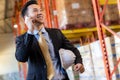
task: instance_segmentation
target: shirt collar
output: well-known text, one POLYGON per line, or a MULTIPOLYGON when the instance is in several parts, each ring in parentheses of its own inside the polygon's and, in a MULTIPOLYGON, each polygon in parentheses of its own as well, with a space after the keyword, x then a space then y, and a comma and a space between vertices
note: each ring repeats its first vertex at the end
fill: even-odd
POLYGON ((33 33, 35 36, 39 31, 38 30, 34 30, 33 33))
MULTIPOLYGON (((40 31, 44 33, 46 33, 47 32, 43 26, 40 31)), ((38 34, 39 30, 34 30, 33 33, 34 35, 38 34)), ((27 31, 27 33, 32 34, 30 31, 27 31)))
POLYGON ((44 27, 41 28, 43 29, 39 30, 44 33, 46 33, 46 31, 44 27))

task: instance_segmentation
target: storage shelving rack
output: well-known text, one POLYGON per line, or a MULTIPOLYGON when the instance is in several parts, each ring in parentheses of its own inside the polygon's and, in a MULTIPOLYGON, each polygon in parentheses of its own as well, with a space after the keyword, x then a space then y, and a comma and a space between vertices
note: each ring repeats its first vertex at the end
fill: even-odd
MULTIPOLYGON (((101 13, 100 10, 100 5, 98 0, 92 0, 93 6, 95 17, 97 28, 98 36, 100 41, 100 45, 102 50, 104 65, 106 74, 107 80, 111 80, 112 76, 116 69, 120 61, 120 57, 119 60, 117 62, 116 66, 115 66, 113 71, 110 71, 109 63, 108 58, 108 56, 105 43, 104 36, 103 28, 107 30, 114 35, 120 38, 120 36, 118 35, 108 27, 104 25, 103 21, 102 23, 104 13, 106 8, 107 3, 108 5, 108 0, 101 1, 104 2, 104 7, 101 13)), ((114 0, 112 3, 116 1, 116 2, 118 1, 114 0)))

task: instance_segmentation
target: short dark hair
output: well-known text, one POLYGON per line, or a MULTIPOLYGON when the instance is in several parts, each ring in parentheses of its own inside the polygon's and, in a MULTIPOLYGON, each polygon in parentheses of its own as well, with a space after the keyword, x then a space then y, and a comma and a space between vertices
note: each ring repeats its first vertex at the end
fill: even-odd
POLYGON ((26 2, 24 6, 23 6, 21 11, 21 15, 24 19, 24 17, 27 11, 28 6, 30 6, 32 4, 38 4, 36 0, 31 0, 27 2, 26 2))

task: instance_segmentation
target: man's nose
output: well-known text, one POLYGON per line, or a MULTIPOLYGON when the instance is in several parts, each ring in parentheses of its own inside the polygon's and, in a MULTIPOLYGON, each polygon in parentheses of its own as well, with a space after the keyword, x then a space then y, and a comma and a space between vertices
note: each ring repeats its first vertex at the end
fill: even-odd
POLYGON ((40 10, 38 10, 38 14, 42 14, 42 11, 40 10))

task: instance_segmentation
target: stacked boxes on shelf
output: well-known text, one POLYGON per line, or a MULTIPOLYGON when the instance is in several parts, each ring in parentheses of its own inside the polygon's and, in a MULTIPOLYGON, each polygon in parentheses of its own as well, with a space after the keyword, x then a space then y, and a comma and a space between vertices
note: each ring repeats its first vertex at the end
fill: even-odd
MULTIPOLYGON (((78 48, 80 52, 83 59, 83 63, 85 67, 85 72, 83 74, 79 74, 79 76, 80 80, 107 80, 105 70, 104 64, 102 50, 101 52, 100 42, 98 41, 96 41, 94 42, 89 45, 87 45, 79 47, 78 48)), ((109 37, 105 38, 106 47, 108 55, 109 64, 110 68, 110 70, 111 72, 114 68, 118 59, 120 58, 120 39, 119 39, 115 37, 109 37)), ((112 80, 120 80, 120 65, 119 65, 117 70, 116 70, 112 76, 112 80)), ((74 80, 76 80, 75 78, 74 80)))
POLYGON ((106 6, 105 15, 104 16, 104 20, 106 25, 111 25, 120 24, 120 20, 118 8, 117 4, 110 4, 106 6))
MULTIPOLYGON (((94 67, 95 75, 95 80, 107 80, 106 77, 105 69, 104 65, 103 56, 101 51, 100 42, 98 41, 96 41, 92 43, 91 42, 90 46, 92 57, 94 67)), ((120 41, 119 39, 119 43, 114 42, 117 40, 113 37, 108 37, 106 38, 105 39, 106 47, 108 56, 110 71, 112 71, 113 70, 115 66, 117 61, 120 54, 119 53, 120 51, 116 51, 119 50, 120 46, 120 41), (117 48, 118 46, 119 44, 119 48, 117 48)), ((118 68, 114 73, 112 76, 112 80, 119 80, 120 78, 119 73, 120 75, 119 66, 118 68)))
POLYGON ((57 6, 58 20, 60 28, 61 29, 71 29, 85 27, 94 27, 95 25, 94 15, 93 11, 92 4, 91 0, 58 0, 60 1, 56 1, 57 6))
MULTIPOLYGON (((103 54, 100 46, 100 42, 99 41, 95 41, 95 42, 90 43, 90 45, 78 46, 77 47, 80 52, 81 56, 82 56, 83 62, 85 68, 85 72, 81 74, 82 73, 75 73, 72 69, 72 67, 71 67, 67 70, 70 77, 70 80, 107 80, 106 76, 104 63, 103 58, 103 54)), ((107 37, 105 38, 106 48, 108 56, 110 71, 112 72, 114 68, 115 67, 117 62, 120 57, 120 40, 119 38, 114 36, 115 37, 107 37)), ((112 76, 112 80, 120 80, 120 64, 119 64, 117 69, 116 70, 113 74, 112 76)), ((120 34, 119 32, 118 34, 120 34)))
POLYGON ((94 71, 92 59, 90 47, 89 45, 85 45, 87 46, 83 46, 78 48, 81 54, 83 61, 84 66, 85 68, 85 72, 79 75, 80 80, 95 80, 95 76, 94 71))

